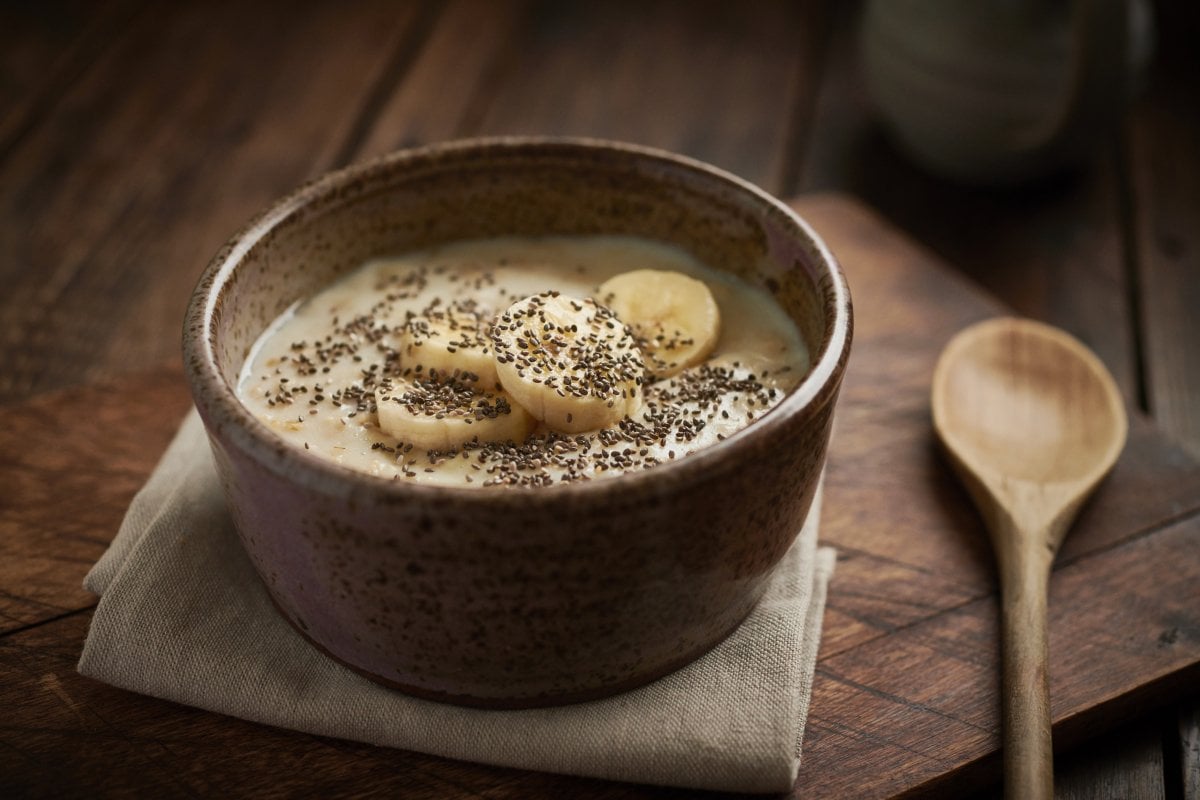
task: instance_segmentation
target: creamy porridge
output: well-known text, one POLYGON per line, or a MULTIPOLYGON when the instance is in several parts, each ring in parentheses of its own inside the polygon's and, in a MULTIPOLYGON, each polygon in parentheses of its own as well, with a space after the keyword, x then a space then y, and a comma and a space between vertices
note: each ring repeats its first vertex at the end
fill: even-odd
POLYGON ((291 443, 350 468, 389 479, 436 484, 542 486, 616 475, 678 459, 732 435, 769 409, 804 376, 810 361, 796 328, 766 292, 704 266, 678 248, 627 236, 471 240, 370 263, 286 312, 261 336, 240 376, 238 395, 256 416, 291 443))

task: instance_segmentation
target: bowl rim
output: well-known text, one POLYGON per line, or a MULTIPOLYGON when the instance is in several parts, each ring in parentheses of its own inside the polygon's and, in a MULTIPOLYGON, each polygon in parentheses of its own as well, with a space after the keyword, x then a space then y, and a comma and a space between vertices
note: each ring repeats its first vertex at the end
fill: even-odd
POLYGON ((184 370, 196 406, 212 439, 212 428, 284 480, 325 493, 342 486, 351 494, 367 493, 384 501, 444 500, 459 504, 512 505, 530 508, 549 503, 586 502, 611 496, 613 492, 658 493, 675 484, 723 472, 741 454, 769 449, 774 438, 795 416, 815 412, 835 398, 847 362, 853 331, 853 310, 849 290, 839 261, 814 229, 794 210, 759 187, 727 171, 687 156, 638 144, 588 137, 562 136, 491 136, 452 140, 399 150, 325 173, 272 203, 229 239, 208 264, 189 299, 183 329, 184 370), (797 228, 806 248, 814 252, 825 269, 816 286, 824 308, 831 311, 816 356, 803 380, 763 415, 729 437, 673 461, 601 479, 528 487, 445 486, 391 480, 347 467, 291 445, 252 414, 221 373, 214 345, 216 310, 242 259, 269 233, 305 211, 312 202, 326 197, 364 177, 369 185, 407 164, 482 150, 533 151, 545 150, 563 154, 604 152, 680 168, 747 195, 797 228))

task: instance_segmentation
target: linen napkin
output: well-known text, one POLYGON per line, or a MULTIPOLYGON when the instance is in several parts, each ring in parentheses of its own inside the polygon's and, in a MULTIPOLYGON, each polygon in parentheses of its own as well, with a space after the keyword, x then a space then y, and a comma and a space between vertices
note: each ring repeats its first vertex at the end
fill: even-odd
POLYGON ((635 782, 732 791, 769 792, 790 790, 797 773, 828 582, 835 562, 833 550, 816 548, 820 493, 802 533, 788 553, 762 602, 735 633, 699 660, 651 684, 614 697, 575 705, 512 712, 469 709, 413 698, 370 682, 319 653, 279 616, 240 545, 224 503, 202 425, 193 410, 131 507, 112 545, 86 577, 84 587, 101 596, 79 664, 81 674, 132 691, 270 725, 482 763, 635 782))

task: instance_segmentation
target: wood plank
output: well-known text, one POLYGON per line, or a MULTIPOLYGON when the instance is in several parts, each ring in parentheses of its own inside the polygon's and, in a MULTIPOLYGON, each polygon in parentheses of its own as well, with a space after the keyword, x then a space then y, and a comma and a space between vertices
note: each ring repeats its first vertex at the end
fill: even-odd
MULTIPOLYGON (((1149 89, 1135 106, 1127 128, 1127 160, 1131 193, 1128 226, 1133 242, 1145 392, 1148 409, 1164 429, 1175 436, 1194 454, 1200 454, 1200 367, 1195 356, 1195 342, 1200 341, 1200 323, 1194 310, 1200 307, 1200 235, 1194 222, 1200 203, 1200 157, 1194 145, 1200 138, 1200 116, 1195 99, 1200 91, 1200 58, 1194 45, 1200 30, 1200 9, 1193 4, 1156 3, 1160 50, 1149 80, 1149 89)), ((1178 710, 1179 726, 1165 738, 1168 764, 1177 765, 1180 796, 1192 800, 1200 799, 1200 699, 1195 699, 1178 710)))
POLYGON ((0 796, 14 798, 90 796, 98 788, 105 796, 176 797, 370 796, 415 798, 480 798, 575 797, 604 800, 645 796, 643 787, 494 768, 262 726, 144 696, 134 695, 82 677, 74 670, 91 615, 83 612, 0 640, 0 705, 6 712, 0 723, 0 796))
POLYGON ((1197 214, 1200 204, 1200 102, 1200 56, 1194 44, 1200 32, 1200 13, 1186 4, 1164 4, 1163 55, 1152 74, 1149 90, 1136 106, 1129 128, 1129 160, 1133 193, 1132 224, 1138 273, 1148 407, 1163 428, 1176 436, 1195 453, 1200 454, 1200 361, 1195 350, 1200 338, 1200 231, 1197 214))
MULTIPOLYGON (((1164 778, 1164 755, 1159 717, 1155 716, 1150 721, 1134 723, 1090 741, 1056 758, 1055 797, 1059 800, 1099 800, 1106 797, 1115 800, 1158 800, 1181 797, 1164 778)), ((970 795, 970 800, 1001 800, 1004 794, 1001 787, 970 795)))
POLYGON ((36 3, 8 3, 0 12, 0 162, 8 154, 14 145, 58 100, 70 84, 103 50, 114 33, 131 19, 141 2, 90 3, 79 0, 49 0, 36 3))
POLYGON ((1127 729, 1105 735, 1061 759, 1056 766, 1056 796, 1061 800, 1094 800, 1098 797, 1122 798, 1126 800, 1155 800, 1168 796, 1164 779, 1164 764, 1161 732, 1156 720, 1129 725, 1127 729))
MULTIPOLYGON (((955 331, 974 321, 1006 312, 1004 306, 942 265, 939 259, 860 206, 835 195, 798 200, 796 206, 824 237, 847 271, 856 312, 855 348, 843 388, 826 485, 839 502, 827 504, 824 538, 838 547, 867 552, 917 570, 928 569, 977 592, 992 591, 995 582, 991 549, 977 514, 933 444, 928 392, 933 369, 941 348, 955 331), (889 528, 922 532, 921 537, 892 537, 889 528), (891 509, 890 525, 880 526, 877 508, 891 509), (926 487, 926 492, 912 492, 912 485, 926 487)), ((1200 508, 1200 465, 1135 414, 1129 443, 1110 479, 1082 513, 1076 529, 1087 533, 1067 537, 1059 561, 1065 563, 1200 508)))
POLYGON ((271 200, 334 163, 375 83, 385 75, 393 53, 421 7, 377 1, 357 5, 354 15, 330 4, 160 4, 137 18, 0 166, 0 278, 5 287, 0 342, 0 400, 22 397, 38 390, 81 383, 96 376, 152 365, 176 354, 184 305, 205 262, 231 234, 271 200))
POLYGON ((178 364, 152 372, 47 394, 25 403, 4 406, 0 428, 0 635, 95 604, 95 597, 82 589, 83 576, 109 545, 126 507, 151 470, 190 403, 178 364))
POLYGON ((821 7, 813 3, 744 2, 737 4, 672 0, 665 2, 565 3, 539 2, 524 28, 524 40, 514 44, 515 53, 492 87, 490 100, 474 133, 583 135, 624 140, 665 148, 706 160, 778 193, 794 134, 789 123, 793 107, 806 106, 814 86, 807 59, 820 51, 816 38, 821 7))
POLYGON ((1181 797, 1185 800, 1197 800, 1200 796, 1200 698, 1193 697, 1190 702, 1185 704, 1178 714, 1176 730, 1180 744, 1179 750, 1178 775, 1181 797))
POLYGON ((19 109, 41 92, 48 74, 53 72, 65 53, 77 43, 92 20, 106 15, 104 10, 91 8, 80 0, 63 0, 32 5, 7 4, 4 9, 0 29, 0 98, 0 130, 6 129, 10 123, 10 118, 19 114, 19 109))
MULTIPOLYGON (((863 551, 839 545, 836 571, 838 588, 837 601, 827 606, 820 651, 825 655, 838 653, 876 637, 888 635, 948 608, 975 600, 979 592, 950 576, 941 575, 926 566, 916 567, 863 551)), ((829 541, 830 528, 826 524, 822 531, 822 540, 829 541)))
MULTIPOLYGON (((999 716, 998 607, 990 596, 842 653, 820 658, 797 797, 887 797, 917 788, 959 794, 998 778, 999 716)), ((1050 689, 1057 747, 1066 747, 1149 708, 1165 703, 1200 680, 1200 636, 1196 636, 1194 590, 1200 581, 1200 517, 1194 517, 1151 536, 1139 538, 1056 570, 1050 588, 1050 689)), ((838 582, 831 587, 830 605, 837 603, 838 582)), ((829 491, 826 501, 832 505, 837 497, 829 491)))
POLYGON ((1115 144, 1105 149, 1085 172, 1010 190, 991 190, 957 185, 922 171, 894 148, 876 118, 858 64, 858 50, 854 45, 860 4, 840 4, 809 144, 796 182, 786 187, 787 193, 836 191, 853 193, 1017 312, 1064 327, 1094 349, 1113 373, 1127 399, 1137 404, 1138 370, 1121 232, 1121 209, 1115 144))
POLYGON ((525 23, 531 12, 530 0, 452 0, 444 9, 403 79, 389 96, 366 139, 356 153, 356 158, 373 157, 395 149, 466 136, 477 130, 480 115, 490 101, 492 89, 518 55, 525 23))

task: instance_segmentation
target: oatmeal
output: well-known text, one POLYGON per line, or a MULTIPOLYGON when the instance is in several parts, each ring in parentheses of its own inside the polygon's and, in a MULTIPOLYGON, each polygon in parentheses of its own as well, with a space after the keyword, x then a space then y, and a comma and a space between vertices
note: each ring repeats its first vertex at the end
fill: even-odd
POLYGON ((581 236, 469 240, 370 263, 286 312, 259 338, 240 376, 238 396, 257 417, 291 443, 344 466, 389 479, 433 484, 543 486, 615 475, 672 461, 727 438, 769 410, 808 371, 808 353, 793 323, 766 292, 703 265, 679 248, 632 237, 581 236))

